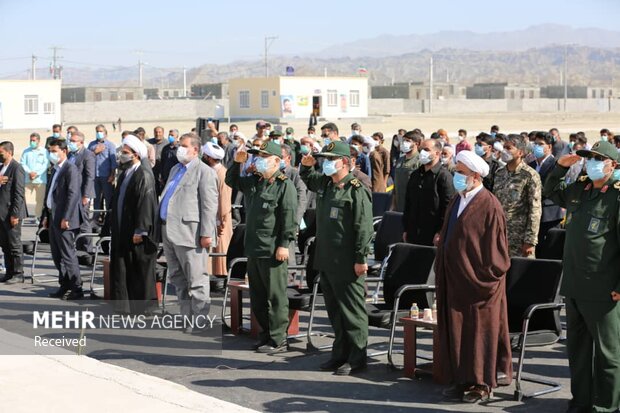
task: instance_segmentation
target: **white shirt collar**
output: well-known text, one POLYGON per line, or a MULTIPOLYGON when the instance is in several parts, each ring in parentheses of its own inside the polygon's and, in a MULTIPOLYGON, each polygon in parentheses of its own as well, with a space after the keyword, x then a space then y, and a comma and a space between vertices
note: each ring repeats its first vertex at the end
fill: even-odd
POLYGON ((462 199, 467 201, 468 202, 480 192, 484 187, 481 183, 480 185, 470 191, 463 194, 464 193, 459 193, 462 199))

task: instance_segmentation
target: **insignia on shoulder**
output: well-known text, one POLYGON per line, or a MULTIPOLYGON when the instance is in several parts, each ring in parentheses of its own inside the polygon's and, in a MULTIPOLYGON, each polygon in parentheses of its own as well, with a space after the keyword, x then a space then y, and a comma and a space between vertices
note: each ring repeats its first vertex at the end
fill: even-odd
POLYGON ((580 182, 584 182, 588 179, 587 175, 584 175, 578 178, 579 183, 580 182))
POLYGON ((614 189, 619 190, 620 190, 620 181, 616 181, 613 186, 614 189))
POLYGON ((278 179, 282 181, 286 181, 284 180, 288 179, 286 175, 282 174, 278 176, 278 179))
POLYGON ((351 185, 355 187, 359 187, 361 186, 361 182, 356 178, 355 178, 350 181, 351 185))
POLYGON ((260 147, 260 150, 265 150, 267 147, 267 142, 263 142, 260 147))
POLYGON ((327 146, 326 151, 328 152, 332 152, 335 147, 335 144, 332 142, 327 146))

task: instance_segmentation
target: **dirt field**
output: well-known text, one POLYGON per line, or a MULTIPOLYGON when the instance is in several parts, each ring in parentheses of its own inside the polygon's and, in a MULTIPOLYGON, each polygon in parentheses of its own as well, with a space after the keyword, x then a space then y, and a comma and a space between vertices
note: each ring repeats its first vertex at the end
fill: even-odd
MULTIPOLYGON (((391 144, 391 137, 400 128, 407 129, 420 128, 426 136, 440 128, 446 129, 452 137, 456 137, 458 128, 467 129, 470 140, 481 131, 488 131, 493 124, 498 124, 503 133, 537 130, 547 130, 556 126, 564 138, 568 139, 569 132, 584 131, 591 142, 598 138, 598 131, 602 128, 607 128, 620 134, 620 114, 608 113, 579 114, 571 113, 560 113, 556 114, 542 113, 488 113, 484 114, 470 114, 443 116, 426 114, 377 118, 369 118, 361 123, 364 135, 379 131, 383 132, 386 137, 386 145, 391 144)), ((0 140, 11 140, 15 145, 17 158, 27 146, 30 131, 8 132, 0 130, 0 140)), ((176 127, 181 133, 191 130, 195 125, 193 121, 185 121, 171 122, 167 121, 160 124, 167 130, 176 127)), ((291 121, 282 127, 294 126, 298 139, 305 134, 307 127, 307 120, 291 121)), ((122 123, 123 130, 132 130, 140 126, 144 127, 149 135, 157 124, 152 122, 142 123, 122 123)), ((241 131, 248 137, 255 133, 255 121, 237 122, 241 131)), ((85 133, 88 141, 94 140, 95 124, 76 124, 77 128, 85 133)), ((351 120, 341 119, 334 122, 339 126, 341 135, 349 136, 351 120)), ((112 124, 106 124, 113 142, 119 144, 121 131, 112 132, 112 124)), ((46 130, 35 130, 44 138, 51 134, 51 129, 46 130)), ((222 122, 219 129, 228 130, 228 123, 222 122)), ((66 126, 70 125, 72 121, 66 120, 66 126)), ((326 122, 319 122, 318 127, 326 122)))

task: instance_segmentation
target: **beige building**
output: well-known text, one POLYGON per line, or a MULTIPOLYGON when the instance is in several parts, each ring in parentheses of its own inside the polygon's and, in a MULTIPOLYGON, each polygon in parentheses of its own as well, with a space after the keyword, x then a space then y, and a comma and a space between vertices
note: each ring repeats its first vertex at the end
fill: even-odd
POLYGON ((317 117, 330 118, 363 118, 368 116, 368 79, 364 77, 313 77, 279 76, 264 78, 242 78, 230 80, 229 85, 230 117, 237 120, 246 119, 307 119, 313 112, 317 117))
POLYGON ((60 123, 61 117, 61 80, 0 80, 0 129, 30 129, 49 128, 56 123, 60 123))

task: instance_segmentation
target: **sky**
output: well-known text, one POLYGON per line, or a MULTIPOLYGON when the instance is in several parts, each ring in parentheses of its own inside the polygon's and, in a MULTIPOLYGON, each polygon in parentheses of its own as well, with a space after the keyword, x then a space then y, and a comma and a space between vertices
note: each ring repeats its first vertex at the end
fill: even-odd
POLYGON ((620 0, 522 0, 513 2, 473 0, 346 1, 322 0, 307 1, 235 0, 215 1, 181 0, 163 1, 123 0, 76 1, 30 0, 0 0, 0 77, 30 70, 32 53, 38 57, 37 68, 50 67, 53 46, 59 47, 60 63, 65 66, 98 68, 137 65, 139 50, 144 63, 153 67, 193 67, 210 63, 220 64, 238 60, 260 59, 263 54, 265 36, 277 36, 268 53, 275 55, 299 55, 316 52, 333 45, 386 34, 424 34, 447 30, 468 30, 479 32, 511 31, 546 23, 562 24, 574 27, 596 27, 617 30, 620 13, 620 0))

